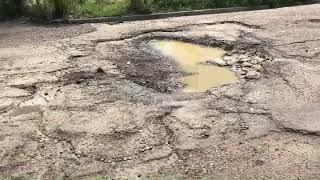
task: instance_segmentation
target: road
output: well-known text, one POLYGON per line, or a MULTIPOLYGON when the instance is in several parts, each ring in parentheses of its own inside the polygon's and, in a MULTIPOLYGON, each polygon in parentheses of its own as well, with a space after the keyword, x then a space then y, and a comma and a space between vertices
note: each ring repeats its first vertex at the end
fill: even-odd
POLYGON ((310 5, 269 10, 171 18, 158 20, 130 22, 111 25, 105 24, 90 24, 53 27, 9 22, 0 24, 0 174, 18 176, 26 175, 43 178, 61 177, 82 178, 100 175, 135 177, 145 176, 154 177, 175 175, 192 178, 196 176, 217 177, 250 177, 254 176, 283 177, 299 177, 320 178, 320 8, 320 4, 310 5), (184 93, 178 79, 184 75, 170 58, 163 56, 149 47, 148 42, 155 39, 177 40, 225 49, 228 53, 224 60, 234 59, 225 66, 236 73, 239 79, 236 83, 211 89, 204 93, 184 93))

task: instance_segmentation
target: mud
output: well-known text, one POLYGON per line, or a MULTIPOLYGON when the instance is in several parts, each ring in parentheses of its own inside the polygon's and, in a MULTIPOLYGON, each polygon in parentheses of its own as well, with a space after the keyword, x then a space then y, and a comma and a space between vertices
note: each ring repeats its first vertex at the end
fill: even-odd
POLYGON ((173 59, 178 65, 180 70, 191 75, 183 77, 178 81, 184 85, 184 92, 205 92, 210 88, 233 83, 238 79, 233 72, 225 68, 217 67, 223 65, 227 64, 222 60, 222 58, 226 52, 224 50, 217 48, 212 48, 185 43, 177 41, 152 41, 148 44, 154 49, 158 51, 158 53, 173 59), (203 64, 207 62, 217 63, 215 65, 203 64))
MULTIPOLYGON (((179 177, 192 179, 199 176, 210 177, 288 177, 319 178, 320 138, 319 109, 320 105, 319 62, 319 23, 310 22, 309 19, 319 19, 319 4, 271 10, 225 14, 174 18, 160 20, 122 23, 113 25, 101 24, 90 24, 95 31, 83 34, 81 25, 76 37, 71 35, 64 39, 59 36, 33 44, 2 44, 0 51, 0 121, 1 125, 0 138, 0 174, 6 176, 29 176, 42 179, 59 178, 82 179, 100 176, 143 178, 179 177), (211 88, 201 93, 185 93, 179 79, 187 74, 179 69, 175 61, 154 51, 148 44, 151 40, 174 40, 211 47, 218 47, 227 52, 222 59, 224 63, 220 65, 235 72, 239 80, 235 83, 211 88)), ((17 36, 8 34, 8 38, 12 38, 14 43, 17 36)), ((54 34, 54 28, 47 30, 54 34)))

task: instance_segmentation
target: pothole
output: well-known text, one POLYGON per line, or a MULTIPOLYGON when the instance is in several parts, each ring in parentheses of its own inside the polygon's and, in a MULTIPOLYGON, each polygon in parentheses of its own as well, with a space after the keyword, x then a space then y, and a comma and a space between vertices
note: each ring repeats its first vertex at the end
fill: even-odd
POLYGON ((227 52, 220 48, 215 48, 202 46, 184 42, 169 40, 170 41, 163 40, 161 41, 151 41, 150 44, 152 47, 162 53, 162 54, 171 58, 177 63, 179 68, 186 73, 190 74, 179 79, 180 82, 185 85, 183 90, 186 92, 205 92, 210 88, 233 83, 237 81, 237 77, 234 72, 227 68, 214 65, 212 64, 226 65, 222 58, 227 52))
POLYGON ((96 48, 98 52, 102 54, 104 59, 109 59, 118 67, 120 72, 125 76, 125 79, 156 92, 165 93, 172 93, 176 91, 195 92, 203 92, 210 88, 250 80, 255 80, 261 78, 266 71, 264 71, 265 65, 273 59, 264 48, 263 46, 256 43, 237 41, 230 41, 218 40, 208 37, 179 37, 168 35, 164 36, 156 35, 150 35, 128 40, 124 42, 122 41, 99 43, 96 48), (165 53, 165 47, 170 49, 171 44, 178 44, 174 50, 180 49, 176 59, 174 53, 170 52, 165 53), (187 62, 192 64, 189 72, 187 62), (195 55, 190 56, 188 52, 194 52, 195 55), (197 56, 204 56, 198 59, 197 56), (187 58, 190 60, 183 61, 187 58), (200 76, 199 72, 202 72, 200 76))

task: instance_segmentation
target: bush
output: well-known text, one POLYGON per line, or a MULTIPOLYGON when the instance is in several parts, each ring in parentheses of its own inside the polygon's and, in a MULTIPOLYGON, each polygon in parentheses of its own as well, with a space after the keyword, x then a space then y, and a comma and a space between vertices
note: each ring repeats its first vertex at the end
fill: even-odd
POLYGON ((80 0, 49 0, 49 1, 53 6, 54 8, 53 13, 53 17, 56 18, 60 18, 64 17, 69 14, 75 13, 77 9, 80 2, 80 0))
POLYGON ((0 19, 11 18, 13 18, 21 15, 23 7, 24 1, 22 0, 0 0, 0 19))
POLYGON ((153 12, 151 10, 151 9, 154 2, 152 1, 154 0, 131 0, 130 10, 131 8, 131 10, 136 12, 145 14, 153 12))
POLYGON ((70 14, 73 14, 77 12, 78 6, 81 0, 29 0, 27 4, 27 15, 32 17, 45 19, 62 18, 70 14))
POLYGON ((69 16, 85 15, 90 16, 117 16, 126 14, 128 10, 134 13, 140 13, 144 14, 153 12, 162 11, 169 12, 167 11, 185 10, 196 9, 217 8, 237 6, 244 6, 266 4, 276 7, 291 5, 301 2, 305 2, 307 0, 0 0, 0 19, 14 18, 22 15, 34 18, 48 19, 57 18, 61 18, 69 16))
POLYGON ((119 16, 125 14, 129 8, 130 4, 130 1, 128 0, 117 0, 113 1, 109 0, 98 0, 94 1, 82 0, 84 1, 80 3, 80 10, 82 15, 93 17, 102 16, 119 16))

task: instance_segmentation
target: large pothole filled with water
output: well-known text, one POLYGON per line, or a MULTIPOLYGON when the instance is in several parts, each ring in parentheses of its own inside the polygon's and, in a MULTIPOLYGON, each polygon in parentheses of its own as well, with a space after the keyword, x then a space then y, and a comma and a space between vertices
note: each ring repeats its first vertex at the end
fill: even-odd
POLYGON ((100 43, 97 49, 106 56, 104 57, 109 59, 116 64, 127 80, 162 93, 171 93, 175 91, 189 92, 194 93, 205 92, 213 88, 247 81, 260 79, 263 75, 266 64, 271 61, 272 57, 262 48, 254 44, 223 41, 208 38, 204 38, 162 37, 142 37, 125 41, 116 41, 100 43))
POLYGON ((208 47, 177 41, 167 41, 151 41, 150 43, 151 47, 157 50, 164 55, 174 59, 178 65, 179 69, 191 75, 185 76, 179 79, 180 83, 184 84, 184 92, 204 92, 213 87, 229 84, 233 83, 237 81, 237 77, 234 72, 226 68, 217 66, 212 64, 207 64, 210 62, 218 64, 224 64, 223 57, 227 52, 220 48, 214 48, 208 47))

